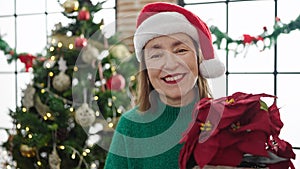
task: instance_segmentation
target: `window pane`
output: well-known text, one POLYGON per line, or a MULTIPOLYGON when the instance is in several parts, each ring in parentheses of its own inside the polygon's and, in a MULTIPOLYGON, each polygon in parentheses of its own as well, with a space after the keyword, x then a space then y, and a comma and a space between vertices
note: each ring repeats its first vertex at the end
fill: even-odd
POLYGON ((298 0, 278 0, 278 16, 281 20, 282 22, 287 23, 291 21, 296 19, 299 15, 299 11, 300 1, 298 0))
MULTIPOLYGON (((3 113, 7 114, 9 111, 9 109, 15 110, 15 89, 15 78, 14 73, 10 73, 12 74, 0 74, 0 82, 1 80, 0 87, 0 92, 2 96, 1 98, 0 96, 0 107, 1 113, 3 113)), ((5 125, 8 122, 4 121, 5 125)), ((1 122, 2 124, 2 119, 1 122)))
MULTIPOLYGON (((250 2, 235 2, 229 3, 229 36, 234 39, 238 40, 243 38, 243 34, 247 34, 253 36, 257 36, 263 33, 263 27, 272 28, 274 24, 274 2, 270 1, 252 1, 250 2)), ((274 68, 274 56, 273 49, 267 49, 263 52, 260 52, 260 49, 254 45, 251 45, 249 48, 245 47, 240 54, 236 55, 232 52, 230 52, 229 61, 229 70, 232 71, 245 72, 243 71, 258 72, 272 72, 274 68)), ((236 44, 235 47, 229 47, 234 49, 238 46, 236 44)))
MULTIPOLYGON (((15 36, 14 17, 2 17, 4 18, 0 18, 0 35, 2 35, 2 39, 7 42, 9 46, 13 49, 15 48, 15 36)), ((7 57, 9 56, 5 56, 3 51, 0 51, 0 72, 14 72, 14 67, 15 69, 14 63, 8 64, 7 61, 7 57)))
MULTIPOLYGON (((278 71, 296 72, 300 72, 300 68, 299 68, 298 64, 300 61, 300 59, 297 53, 299 53, 300 41, 300 33, 298 30, 294 30, 288 34, 283 34, 279 35, 277 43, 278 51, 278 71)), ((300 1, 298 0, 289 0, 285 1, 278 1, 278 16, 282 22, 287 24, 296 19, 299 15, 299 11, 300 1)))
MULTIPOLYGON (((293 74, 287 75, 280 75, 279 73, 278 78, 278 106, 280 107, 281 117, 282 122, 283 121, 284 125, 281 132, 281 138, 288 141, 290 143, 295 147, 300 147, 300 135, 295 133, 299 133, 298 128, 299 130, 299 121, 300 117, 299 110, 299 98, 300 92, 299 88, 300 84, 299 79, 300 79, 300 75, 291 75, 293 74)), ((300 166, 300 160, 296 160, 295 166, 300 166)), ((296 150, 294 151, 300 155, 300 150, 296 150)))
POLYGON ((230 95, 236 92, 241 92, 257 94, 260 93, 274 94, 274 77, 271 73, 271 75, 257 74, 230 74, 228 77, 228 94, 230 95))
POLYGON ((228 68, 229 72, 273 72, 274 70, 274 48, 268 49, 262 52, 258 51, 256 46, 249 46, 248 50, 245 53, 237 55, 233 52, 229 52, 228 59, 228 68))
POLYGON ((106 36, 110 36, 114 34, 115 34, 116 30, 115 31, 116 25, 115 18, 116 18, 115 14, 115 10, 113 9, 103 9, 96 13, 95 13, 93 22, 97 23, 101 23, 100 22, 102 18, 104 21, 104 25, 105 27, 103 31, 106 32, 106 36))
POLYGON ((19 73, 18 76, 17 93, 18 91, 17 95, 18 94, 17 102, 18 106, 21 106, 21 98, 22 100, 23 93, 22 91, 26 89, 27 85, 31 82, 33 75, 30 73, 19 73))
POLYGON ((299 51, 300 53, 300 32, 298 31, 292 31, 294 32, 290 32, 290 34, 284 34, 279 36, 278 39, 277 44, 278 50, 277 55, 278 53, 278 71, 296 72, 300 72, 299 61, 300 63, 299 51))
POLYGON ((64 11, 63 7, 57 2, 59 1, 51 0, 47 0, 47 12, 60 12, 64 11))
POLYGON ((16 13, 18 14, 22 14, 39 13, 44 13, 45 11, 45 0, 16 0, 16 13))
POLYGON ((48 29, 47 35, 52 35, 52 30, 56 27, 54 26, 60 22, 62 25, 63 26, 68 26, 69 23, 73 22, 73 20, 68 18, 61 13, 57 13, 53 14, 49 14, 47 17, 48 21, 47 22, 48 26, 47 24, 47 31, 48 29))
MULTIPOLYGON (((46 36, 45 15, 32 15, 30 16, 21 16, 17 18, 17 40, 18 38, 17 45, 17 52, 20 53, 24 52, 29 53, 35 55, 38 53, 42 53, 44 49, 46 46, 47 41, 46 40, 46 36)), ((25 66, 22 64, 17 67, 23 68, 25 66)))
POLYGON ((14 1, 10 0, 0 0, 0 16, 7 15, 13 15, 14 13, 14 1))
POLYGON ((200 17, 203 21, 207 23, 208 27, 209 26, 213 25, 218 27, 219 28, 224 31, 226 30, 226 7, 225 3, 218 4, 218 3, 216 4, 210 4, 192 5, 186 5, 185 8, 192 11, 193 12, 200 17), (219 12, 216 12, 217 11, 219 12))
MULTIPOLYGON (((113 8, 117 5, 115 5, 115 0, 107 0, 103 5, 102 7, 105 8, 113 8)), ((91 1, 93 2, 94 5, 98 2, 100 1, 98 0, 94 0, 95 1, 94 3, 93 0, 91 1)))

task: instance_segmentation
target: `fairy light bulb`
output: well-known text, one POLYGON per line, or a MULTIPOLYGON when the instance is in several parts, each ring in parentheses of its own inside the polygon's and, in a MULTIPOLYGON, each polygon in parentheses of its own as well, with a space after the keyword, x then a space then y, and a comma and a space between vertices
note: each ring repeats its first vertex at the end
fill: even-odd
POLYGON ((85 149, 86 154, 87 153, 90 153, 92 151, 89 149, 85 149))
POLYGON ((96 169, 97 167, 98 166, 94 163, 92 163, 91 166, 92 169, 96 169))
POLYGON ((32 139, 33 135, 32 137, 32 134, 28 134, 28 138, 31 139, 32 139))
POLYGON ((52 76, 53 78, 54 74, 53 72, 49 72, 48 74, 51 78, 52 76))
POLYGON ((46 115, 49 119, 52 115, 51 113, 47 112, 46 115))
POLYGON ((74 110, 73 106, 72 108, 71 106, 69 109, 70 112, 73 112, 74 110))
POLYGON ((42 165, 41 161, 37 161, 37 165, 40 166, 42 165))
POLYGON ((43 116, 43 118, 45 121, 49 119, 48 118, 45 114, 45 116, 43 116))
POLYGON ((25 129, 28 133, 29 129, 30 131, 29 127, 25 127, 25 129))
POLYGON ((27 110, 24 106, 22 109, 22 113, 23 111, 24 113, 28 111, 27 110))
POLYGON ((51 69, 51 64, 50 63, 46 63, 45 66, 45 67, 49 69, 50 67, 51 69))
POLYGON ((75 72, 78 71, 78 67, 76 66, 75 65, 73 69, 75 72))
POLYGON ((52 55, 50 58, 53 62, 56 58, 56 57, 52 55))
POLYGON ((41 92, 42 94, 46 92, 46 90, 45 89, 41 89, 41 92))
POLYGON ((55 49, 52 45, 49 49, 52 53, 55 49))
POLYGON ((82 153, 83 156, 87 156, 87 153, 85 152, 82 153))
POLYGON ((120 115, 122 112, 122 108, 120 106, 117 110, 117 111, 120 115))
POLYGON ((57 42, 56 39, 52 39, 51 42, 54 46, 57 42))
POLYGON ((74 45, 73 44, 69 44, 68 48, 69 46, 69 49, 73 49, 74 47, 74 45))
POLYGON ((135 81, 136 79, 136 77, 134 76, 130 76, 130 81, 135 81))
POLYGON ((94 100, 96 101, 100 98, 98 96, 94 96, 94 100))
POLYGON ((74 151, 71 156, 72 159, 74 160, 76 157, 76 155, 74 151))
POLYGON ((19 123, 16 125, 17 129, 21 129, 21 124, 19 123))
POLYGON ((62 42, 58 42, 57 46, 60 48, 63 46, 62 42))
POLYGON ((111 121, 108 125, 111 129, 114 125, 111 121))
POLYGON ((112 99, 109 98, 108 101, 108 106, 111 107, 112 105, 112 99))
POLYGON ((59 148, 59 149, 64 150, 65 148, 65 146, 64 145, 60 145, 59 148))
POLYGON ((99 29, 100 28, 101 31, 104 27, 104 25, 100 25, 99 29))

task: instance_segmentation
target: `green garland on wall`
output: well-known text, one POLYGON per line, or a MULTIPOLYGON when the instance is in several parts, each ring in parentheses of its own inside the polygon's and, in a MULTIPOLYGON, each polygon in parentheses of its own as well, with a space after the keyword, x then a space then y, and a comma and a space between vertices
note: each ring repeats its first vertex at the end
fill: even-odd
MULTIPOLYGON (((288 34, 292 31, 297 29, 300 30, 300 14, 296 19, 287 24, 281 22, 280 18, 278 17, 275 18, 275 23, 273 27, 273 32, 271 33, 268 32, 267 27, 263 27, 263 31, 260 35, 254 36, 247 34, 243 34, 243 37, 240 39, 234 39, 230 37, 226 33, 222 32, 219 28, 215 26, 211 26, 210 29, 212 33, 216 38, 213 43, 217 45, 218 49, 221 49, 221 42, 225 40, 227 44, 226 47, 230 44, 236 44, 236 46, 243 45, 243 46, 250 45, 255 45, 259 47, 261 51, 265 50, 266 48, 270 48, 272 45, 276 43, 277 39, 280 34, 288 34)), ((235 49, 236 54, 237 53, 237 49, 235 49)), ((226 51, 229 48, 225 48, 226 51)))
MULTIPOLYGON (((218 49, 221 49, 221 43, 225 40, 227 44, 226 47, 230 44, 236 44, 237 47, 240 45, 246 46, 247 45, 255 45, 259 47, 261 51, 266 50, 264 49, 269 48, 274 44, 275 44, 277 39, 280 34, 288 34, 292 31, 296 30, 300 30, 300 14, 296 19, 287 24, 282 22, 281 21, 279 17, 275 17, 275 23, 273 27, 273 31, 272 33, 268 33, 267 27, 263 27, 263 31, 260 35, 254 36, 247 34, 243 34, 243 38, 239 39, 234 39, 230 37, 227 33, 222 32, 219 28, 215 26, 211 26, 210 28, 211 32, 216 38, 213 42, 213 44, 217 45, 218 49)), ((7 60, 8 63, 10 63, 14 60, 20 59, 20 61, 24 63, 26 68, 26 72, 32 66, 33 60, 37 57, 27 53, 16 53, 15 49, 12 49, 4 39, 0 36, 0 50, 4 52, 5 55, 8 55, 7 60)), ((227 48, 223 49, 226 50, 230 50, 227 48)), ((237 48, 234 51, 237 53, 237 48)))

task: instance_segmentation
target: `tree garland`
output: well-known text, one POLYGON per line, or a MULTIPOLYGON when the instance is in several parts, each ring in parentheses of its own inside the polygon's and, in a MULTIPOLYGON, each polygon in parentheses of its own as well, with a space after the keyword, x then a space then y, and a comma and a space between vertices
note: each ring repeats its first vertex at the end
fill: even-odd
MULTIPOLYGON (((244 46, 255 45, 260 48, 261 51, 263 51, 267 48, 269 48, 274 44, 276 43, 277 39, 280 34, 288 34, 292 31, 297 29, 300 30, 300 15, 294 20, 287 24, 281 22, 280 18, 278 17, 275 18, 275 23, 273 27, 273 32, 269 34, 267 28, 268 27, 263 27, 263 33, 259 35, 255 36, 254 36, 247 34, 243 34, 243 38, 241 39, 234 39, 228 36, 228 34, 221 31, 218 27, 214 26, 210 26, 210 29, 211 33, 217 38, 212 43, 217 45, 218 49, 221 49, 221 44, 223 40, 225 40, 227 44, 226 45, 226 49, 224 50, 231 50, 227 48, 229 44, 236 44, 236 46, 235 53, 239 53, 237 51, 238 46, 242 45, 244 46)), ((3 51, 5 55, 9 55, 6 62, 10 63, 14 60, 20 59, 21 62, 25 64, 25 70, 27 73, 30 67, 31 69, 33 62, 37 57, 28 53, 23 53, 17 54, 15 50, 10 47, 7 42, 3 40, 1 36, 0 37, 0 50, 2 50, 3 51)))

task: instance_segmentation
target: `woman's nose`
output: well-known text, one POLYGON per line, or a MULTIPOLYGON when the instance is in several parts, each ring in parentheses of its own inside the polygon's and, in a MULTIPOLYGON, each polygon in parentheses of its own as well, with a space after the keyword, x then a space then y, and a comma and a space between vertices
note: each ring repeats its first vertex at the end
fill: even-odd
POLYGON ((171 52, 166 52, 163 60, 164 63, 163 66, 164 69, 168 69, 172 70, 177 68, 179 64, 179 60, 175 54, 171 52))

